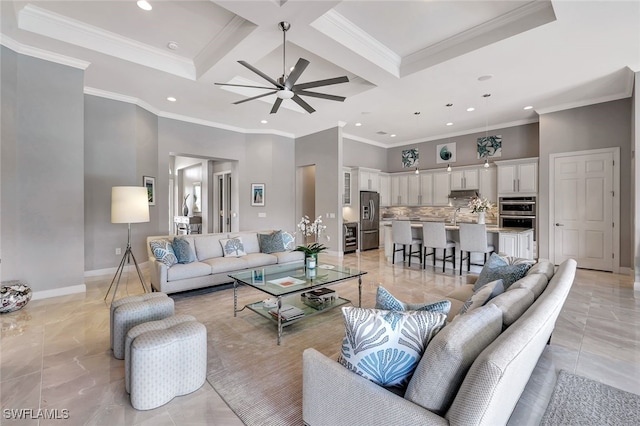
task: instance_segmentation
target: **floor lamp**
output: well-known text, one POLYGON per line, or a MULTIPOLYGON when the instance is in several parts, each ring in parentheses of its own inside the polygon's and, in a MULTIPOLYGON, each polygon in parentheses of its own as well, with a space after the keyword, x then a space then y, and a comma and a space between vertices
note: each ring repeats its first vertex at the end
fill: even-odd
POLYGON ((128 227, 128 237, 126 249, 121 261, 105 296, 105 301, 114 283, 116 283, 111 302, 113 304, 125 263, 129 264, 132 258, 144 291, 147 292, 142 274, 131 248, 131 223, 138 223, 149 222, 149 208, 147 191, 146 187, 124 186, 112 187, 111 206, 111 223, 127 223, 128 227))

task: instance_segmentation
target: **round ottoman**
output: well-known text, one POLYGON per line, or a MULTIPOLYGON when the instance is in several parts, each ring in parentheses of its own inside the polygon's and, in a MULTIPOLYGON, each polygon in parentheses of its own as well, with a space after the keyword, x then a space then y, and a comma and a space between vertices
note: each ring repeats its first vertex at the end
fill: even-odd
POLYGON ((0 313, 7 313, 16 311, 22 308, 31 300, 32 294, 30 287, 21 281, 14 280, 12 281, 4 281, 0 283, 1 286, 0 291, 0 313))

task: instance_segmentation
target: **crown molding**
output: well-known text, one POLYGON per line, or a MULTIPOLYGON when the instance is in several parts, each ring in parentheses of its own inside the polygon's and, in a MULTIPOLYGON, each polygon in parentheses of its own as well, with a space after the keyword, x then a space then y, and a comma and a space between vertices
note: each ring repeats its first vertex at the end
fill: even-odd
POLYGON ((389 148, 390 146, 379 142, 358 136, 352 134, 344 133, 343 134, 342 133, 343 139, 348 139, 356 141, 383 148, 389 148))
POLYGON ((160 110, 145 102, 138 98, 104 90, 90 87, 84 87, 84 94, 89 95, 95 96, 118 101, 136 105, 156 115, 162 114, 160 110))
POLYGON ((311 23, 312 27, 383 69, 389 73, 396 77, 400 77, 400 67, 402 59, 398 54, 381 43, 338 12, 332 9, 311 23))
POLYGON ((28 3, 18 14, 18 28, 28 31, 125 60, 192 80, 196 80, 196 71, 194 62, 185 58, 113 33, 49 11, 28 3))
POLYGON ((89 62, 51 52, 46 50, 22 44, 3 34, 0 34, 0 44, 13 51, 20 54, 33 57, 44 60, 79 69, 86 70, 91 63, 89 62))
POLYGON ((596 104, 619 100, 624 99, 631 97, 631 93, 621 92, 607 96, 582 100, 577 102, 573 102, 551 106, 551 107, 536 109, 535 110, 539 115, 562 111, 577 108, 588 106, 596 104))

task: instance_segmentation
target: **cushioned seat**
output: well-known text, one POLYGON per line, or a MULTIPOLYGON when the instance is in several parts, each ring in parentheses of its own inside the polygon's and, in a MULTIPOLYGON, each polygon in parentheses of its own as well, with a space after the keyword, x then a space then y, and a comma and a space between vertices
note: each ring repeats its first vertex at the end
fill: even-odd
POLYGON ((243 256, 242 258, 246 263, 247 268, 261 267, 275 264, 278 262, 278 258, 272 254, 258 253, 253 253, 243 256))
POLYGON ((304 261, 305 257, 303 252, 297 251, 286 251, 284 252, 280 252, 272 253, 272 255, 276 256, 279 264, 287 263, 291 262, 300 261, 304 261))
POLYGON ((176 264, 167 270, 167 280, 170 281, 179 280, 197 277, 204 275, 207 275, 211 273, 211 266, 206 263, 197 261, 185 264, 176 264))
POLYGON ((247 262, 243 258, 233 257, 217 257, 219 258, 214 258, 203 260, 203 262, 209 265, 211 269, 211 273, 216 274, 220 273, 233 272, 248 268, 247 267, 247 262))

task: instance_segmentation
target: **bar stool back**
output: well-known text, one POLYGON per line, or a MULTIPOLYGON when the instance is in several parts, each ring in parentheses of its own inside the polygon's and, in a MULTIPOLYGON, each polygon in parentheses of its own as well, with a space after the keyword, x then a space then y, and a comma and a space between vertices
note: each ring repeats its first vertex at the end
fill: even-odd
POLYGON ((408 255, 408 266, 411 266, 411 256, 418 256, 422 264, 422 239, 414 238, 412 235, 411 223, 408 221, 392 221, 392 240, 393 244, 392 263, 393 265, 395 262, 395 253, 402 250, 403 256, 403 262, 405 262, 408 255), (416 244, 420 245, 418 251, 412 251, 412 246, 416 244), (396 249, 396 245, 401 245, 402 248, 396 249), (409 249, 408 254, 406 249, 408 245, 409 249))
POLYGON ((445 272, 445 266, 447 259, 450 259, 453 264, 453 270, 455 275, 455 242, 447 239, 445 225, 443 222, 425 222, 423 225, 423 243, 424 247, 423 260, 423 268, 426 267, 426 260, 427 256, 433 256, 433 265, 435 268, 436 260, 436 249, 443 249, 442 272, 445 272), (452 253, 447 257, 447 250, 452 248, 452 253), (428 248, 432 248, 432 252, 428 253, 428 248))
POLYGON ((460 274, 462 274, 463 262, 466 258, 467 261, 467 272, 470 272, 471 258, 471 252, 484 253, 484 261, 486 264, 487 253, 494 253, 494 246, 488 244, 486 229, 486 224, 479 224, 459 223, 460 249, 460 274), (464 255, 465 251, 467 253, 466 257, 464 255))

